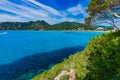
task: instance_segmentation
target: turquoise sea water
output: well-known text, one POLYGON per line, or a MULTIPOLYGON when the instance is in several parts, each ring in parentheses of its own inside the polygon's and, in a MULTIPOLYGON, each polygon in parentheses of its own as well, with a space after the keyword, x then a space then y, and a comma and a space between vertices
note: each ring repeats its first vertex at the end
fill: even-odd
POLYGON ((96 36, 104 34, 101 32, 83 32, 65 31, 0 31, 0 70, 0 79, 9 80, 15 79, 27 72, 34 72, 34 73, 40 69, 48 69, 50 65, 55 64, 59 62, 61 62, 61 60, 78 51, 80 51, 84 49, 88 42, 96 36))
POLYGON ((83 46, 87 44, 89 40, 96 36, 96 35, 100 35, 103 33, 99 32, 80 32, 64 31, 58 31, 60 32, 56 31, 7 31, 7 33, 5 34, 0 34, 0 64, 3 64, 10 63, 22 57, 30 55, 37 53, 47 52, 50 51, 64 48, 68 47, 83 46))
POLYGON ((80 32, 64 31, 58 31, 60 32, 56 31, 7 31, 7 33, 5 34, 0 34, 0 64, 4 64, 13 62, 14 61, 25 56, 32 55, 32 54, 46 52, 60 49, 69 47, 84 46, 88 43, 88 41, 97 35, 101 35, 103 33, 99 32, 80 32))

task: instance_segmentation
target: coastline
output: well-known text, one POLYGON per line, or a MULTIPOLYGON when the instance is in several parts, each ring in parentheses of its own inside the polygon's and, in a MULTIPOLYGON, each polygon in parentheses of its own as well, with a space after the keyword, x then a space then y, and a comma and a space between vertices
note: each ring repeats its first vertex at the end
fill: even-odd
POLYGON ((2 31, 37 31, 35 32, 43 31, 44 32, 49 31, 53 31, 57 32, 55 31, 62 32, 112 32, 110 31, 102 31, 90 30, 0 30, 0 31, 4 32, 2 31))

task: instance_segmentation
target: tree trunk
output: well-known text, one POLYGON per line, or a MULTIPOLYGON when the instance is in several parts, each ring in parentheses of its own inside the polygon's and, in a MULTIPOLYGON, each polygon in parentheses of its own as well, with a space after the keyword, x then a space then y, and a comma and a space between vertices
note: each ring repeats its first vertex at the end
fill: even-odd
POLYGON ((113 26, 116 30, 120 30, 119 29, 114 23, 113 26))

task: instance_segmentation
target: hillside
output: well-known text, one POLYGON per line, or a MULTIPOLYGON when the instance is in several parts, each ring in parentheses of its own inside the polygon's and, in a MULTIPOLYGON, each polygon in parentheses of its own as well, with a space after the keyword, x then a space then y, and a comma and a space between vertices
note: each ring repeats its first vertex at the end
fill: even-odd
POLYGON ((4 22, 0 23, 0 29, 3 30, 34 30, 45 29, 50 26, 48 23, 43 20, 39 21, 41 20, 39 20, 34 22, 33 21, 27 22, 4 22))
POLYGON ((69 22, 65 21, 67 22, 63 22, 56 24, 52 25, 51 29, 66 30, 69 30, 81 28, 86 28, 87 26, 86 25, 82 23, 73 22, 69 22))
MULTIPOLYGON (((120 80, 120 31, 117 31, 119 32, 105 34, 100 37, 97 37, 95 38, 91 41, 89 43, 84 51, 76 53, 76 54, 69 56, 69 58, 64 60, 64 62, 58 64, 53 67, 50 70, 46 71, 39 75, 33 78, 33 80, 55 80, 53 79, 61 73, 61 72, 66 71, 70 72, 72 68, 73 71, 74 69, 75 75, 75 80, 120 80)), ((65 76, 65 75, 59 80, 68 80, 69 76, 65 76)))
POLYGON ((1 22, 0 25, 0 30, 74 30, 72 29, 77 30, 79 28, 86 28, 84 29, 88 28, 90 28, 84 25, 86 24, 74 22, 63 22, 58 24, 52 25, 49 24, 43 20, 39 20, 37 21, 23 22, 1 22))

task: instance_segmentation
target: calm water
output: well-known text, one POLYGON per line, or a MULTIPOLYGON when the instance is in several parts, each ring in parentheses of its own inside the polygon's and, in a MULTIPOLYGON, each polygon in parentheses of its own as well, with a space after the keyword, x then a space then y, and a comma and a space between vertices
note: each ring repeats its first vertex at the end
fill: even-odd
POLYGON ((63 59, 68 57, 71 54, 73 54, 77 52, 78 51, 82 51, 85 47, 89 40, 93 38, 98 35, 100 35, 103 33, 101 32, 81 32, 63 31, 0 31, 0 80, 32 80, 30 79, 39 73, 43 72, 43 71, 48 69, 53 65, 62 61, 63 61, 63 59))
POLYGON ((66 48, 80 46, 85 46, 87 44, 89 40, 98 35, 100 35, 103 33, 101 32, 78 32, 62 31, 57 32, 59 31, 7 31, 7 33, 1 33, 0 31, 0 64, 3 64, 10 63, 19 59, 23 57, 31 55, 36 53, 40 53, 56 50, 66 48))

